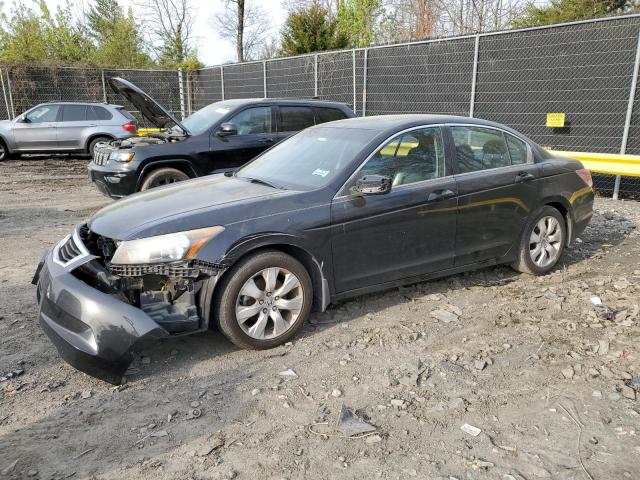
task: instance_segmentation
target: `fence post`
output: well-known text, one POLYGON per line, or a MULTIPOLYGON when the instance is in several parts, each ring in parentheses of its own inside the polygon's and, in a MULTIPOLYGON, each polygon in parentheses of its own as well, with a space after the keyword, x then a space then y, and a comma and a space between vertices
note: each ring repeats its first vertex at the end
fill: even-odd
POLYGON ((4 74, 1 68, 0 70, 0 79, 2 87, 3 95, 5 103, 7 118, 7 119, 11 119, 11 114, 9 108, 9 104, 6 91, 4 79, 4 74))
POLYGON ((266 60, 263 60, 263 84, 264 98, 268 98, 267 85, 267 75, 266 60))
POLYGON ((9 102, 11 110, 11 117, 15 119, 15 111, 12 93, 11 83, 10 76, 10 70, 7 70, 7 83, 9 99, 9 102))
POLYGON ((356 52, 354 48, 352 51, 352 66, 353 88, 353 109, 354 113, 357 112, 356 104, 357 98, 357 93, 356 70, 356 52))
POLYGON ((366 116, 367 98, 367 81, 368 59, 368 50, 369 49, 365 48, 364 53, 363 77, 363 81, 362 108, 362 117, 366 116))
POLYGON ((192 105, 191 84, 191 78, 193 74, 194 70, 190 71, 187 71, 186 76, 186 89, 187 107, 187 111, 190 116, 192 113, 192 105))
POLYGON ((185 114, 184 87, 183 76, 183 72, 182 68, 178 68, 178 75, 179 93, 180 101, 181 119, 184 119, 186 115, 185 114))
POLYGON ((317 53, 315 54, 314 55, 314 97, 318 97, 318 57, 317 53))
POLYGON ((107 97, 106 84, 105 79, 104 70, 101 70, 101 79, 102 83, 103 93, 104 102, 107 103, 107 97))
POLYGON ((221 66, 220 68, 221 80, 221 100, 225 100, 225 95, 224 76, 224 66, 221 66))
POLYGON ((471 94, 470 101, 469 116, 474 118, 475 98, 476 93, 477 73, 478 62, 479 50, 479 43, 480 35, 475 35, 474 59, 472 77, 471 94))
MULTIPOLYGON (((637 41, 634 67, 628 102, 624 128, 620 151, 621 155, 626 153, 628 138, 636 90, 637 86, 639 66, 640 66, 640 32, 639 32, 637 41)), ((617 174, 615 181, 613 195, 613 199, 618 199, 621 180, 621 176, 617 174)))

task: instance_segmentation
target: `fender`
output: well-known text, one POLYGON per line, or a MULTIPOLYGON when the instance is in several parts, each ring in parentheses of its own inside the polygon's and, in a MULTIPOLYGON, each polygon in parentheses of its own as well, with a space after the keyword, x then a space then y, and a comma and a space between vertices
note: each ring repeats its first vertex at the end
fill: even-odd
POLYGON ((144 164, 137 175, 136 191, 138 191, 142 182, 143 182, 145 175, 151 171, 163 167, 169 167, 179 165, 186 167, 187 172, 191 178, 195 178, 199 176, 196 172, 192 162, 187 159, 168 159, 166 160, 152 160, 144 164))

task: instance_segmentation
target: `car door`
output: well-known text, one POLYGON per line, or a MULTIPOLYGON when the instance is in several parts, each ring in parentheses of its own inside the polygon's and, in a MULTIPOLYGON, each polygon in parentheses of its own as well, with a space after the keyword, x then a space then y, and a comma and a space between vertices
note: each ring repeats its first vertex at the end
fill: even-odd
POLYGON ((332 244, 335 285, 338 293, 446 269, 453 266, 457 198, 455 180, 448 172, 441 127, 420 127, 397 135, 371 156, 334 199, 332 206, 332 222, 334 229, 332 244), (371 174, 383 175, 392 178, 392 188, 388 194, 359 196, 348 193, 359 177, 371 174))
POLYGON ((59 104, 43 104, 29 111, 17 119, 13 124, 13 132, 18 151, 55 150, 58 148, 57 139, 57 121, 60 108, 59 104))
POLYGON ((87 121, 87 105, 79 104, 62 104, 57 129, 57 133, 58 145, 60 149, 69 150, 76 150, 84 148, 83 141, 83 130, 91 123, 95 128, 97 120, 90 122, 87 121))
POLYGON ((312 108, 307 106, 285 105, 280 105, 278 108, 278 141, 283 140, 299 131, 309 127, 315 125, 315 120, 312 108))
POLYGON ((223 168, 238 167, 246 163, 275 143, 276 137, 274 125, 274 116, 271 106, 253 106, 240 111, 225 123, 232 123, 236 128, 237 134, 220 137, 213 131, 210 142, 211 160, 211 171, 223 168))
POLYGON ((457 229, 455 244, 456 267, 479 262, 490 262, 504 256, 519 238, 522 230, 531 212, 536 206, 539 174, 529 146, 526 142, 500 129, 482 126, 451 125, 448 129, 454 148, 457 170, 455 177, 457 189, 459 195, 457 229))

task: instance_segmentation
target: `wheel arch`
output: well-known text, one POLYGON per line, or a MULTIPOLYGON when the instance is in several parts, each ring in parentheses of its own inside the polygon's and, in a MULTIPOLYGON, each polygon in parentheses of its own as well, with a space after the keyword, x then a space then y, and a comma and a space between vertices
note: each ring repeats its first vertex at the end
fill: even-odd
POLYGON ((112 134, 104 133, 95 133, 90 135, 87 139, 85 143, 85 149, 88 153, 89 147, 92 141, 98 138, 107 138, 110 140, 114 140, 115 138, 112 134))
POLYGON ((153 171, 162 168, 174 168, 184 173, 191 178, 196 178, 198 175, 191 161, 184 159, 168 159, 164 160, 153 160, 148 162, 143 165, 137 179, 136 190, 138 192, 146 176, 153 171))
POLYGON ((229 272, 233 266, 249 255, 270 250, 279 251, 289 255, 299 261, 305 267, 312 281, 313 307, 314 311, 325 311, 330 301, 330 288, 329 281, 323 271, 323 262, 306 249, 292 241, 295 237, 284 235, 275 235, 256 238, 237 244, 231 249, 222 262, 226 267, 224 272, 216 277, 211 277, 203 289, 204 297, 200 301, 204 315, 210 315, 215 293, 215 288, 229 272))
POLYGON ((545 199, 540 206, 549 206, 554 208, 560 212, 564 219, 567 232, 565 244, 566 246, 570 246, 574 239, 573 238, 574 225, 572 210, 570 202, 565 198, 561 196, 551 197, 545 199))

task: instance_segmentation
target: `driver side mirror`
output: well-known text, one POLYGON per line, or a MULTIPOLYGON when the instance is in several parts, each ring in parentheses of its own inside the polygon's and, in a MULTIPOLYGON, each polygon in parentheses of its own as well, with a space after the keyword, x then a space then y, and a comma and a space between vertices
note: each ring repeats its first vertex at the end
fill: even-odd
POLYGON ((223 123, 220 127, 216 133, 219 137, 224 137, 233 135, 237 135, 238 133, 237 127, 232 123, 223 123))
POLYGON ((386 194, 390 192, 392 187, 392 183, 391 178, 380 175, 366 175, 357 180, 356 185, 352 189, 352 193, 363 195, 375 195, 386 194))
POLYGON ((17 122, 22 123, 31 123, 31 121, 25 114, 21 115, 17 118, 17 122))

